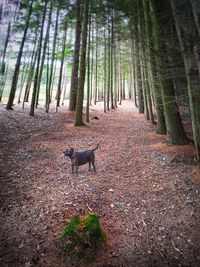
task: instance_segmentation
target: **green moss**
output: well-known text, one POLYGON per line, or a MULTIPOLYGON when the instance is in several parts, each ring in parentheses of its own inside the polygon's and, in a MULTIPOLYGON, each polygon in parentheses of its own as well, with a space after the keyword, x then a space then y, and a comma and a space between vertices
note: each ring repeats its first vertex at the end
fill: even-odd
POLYGON ((61 248, 64 255, 70 256, 79 256, 87 258, 92 258, 97 249, 99 248, 105 239, 105 232, 101 229, 98 217, 96 213, 88 213, 84 215, 79 215, 73 216, 68 224, 62 230, 60 239, 61 243, 61 248))

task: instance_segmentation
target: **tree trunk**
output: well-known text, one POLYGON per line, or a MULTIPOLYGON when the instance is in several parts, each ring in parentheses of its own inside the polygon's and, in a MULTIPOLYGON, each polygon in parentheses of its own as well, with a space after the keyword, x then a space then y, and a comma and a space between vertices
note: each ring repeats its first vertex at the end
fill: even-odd
POLYGON ((110 88, 111 104, 111 109, 112 109, 116 108, 114 106, 114 102, 113 85, 113 74, 114 76, 113 67, 113 61, 114 45, 114 31, 113 14, 113 10, 110 12, 112 13, 111 16, 111 41, 110 58, 110 78, 111 76, 110 84, 110 88))
POLYGON ((160 68, 160 72, 159 74, 161 78, 160 79, 161 90, 163 102, 166 125, 168 141, 173 144, 181 145, 188 143, 188 139, 185 133, 182 123, 175 97, 175 94, 172 80, 169 78, 165 78, 167 71, 167 57, 165 49, 161 49, 162 45, 161 40, 159 26, 155 12, 154 0, 150 0, 150 8, 152 23, 152 28, 154 36, 155 47, 157 56, 157 63, 160 68))
POLYGON ((71 79, 70 93, 69 104, 69 109, 70 111, 74 111, 76 108, 76 102, 78 85, 78 81, 79 65, 80 44, 81 37, 82 19, 83 14, 81 6, 81 0, 77 0, 76 3, 76 12, 77 10, 76 17, 76 22, 75 39, 74 50, 73 59, 73 63, 71 79))
MULTIPOLYGON (((136 74, 136 70, 135 59, 136 49, 134 35, 133 29, 131 24, 130 31, 131 29, 131 55, 133 72, 133 91, 134 101, 135 107, 137 107, 138 109, 137 97, 136 82, 136 78, 135 80, 136 74)), ((132 19, 131 17, 131 21, 132 23, 132 19)))
MULTIPOLYGON (((149 102, 149 85, 147 85, 146 75, 145 71, 145 67, 143 67, 145 66, 141 67, 142 84, 143 91, 144 101, 144 112, 146 116, 146 119, 149 120, 150 120, 150 115, 149 104, 148 100, 149 102)), ((145 62, 141 63, 144 64, 144 63, 145 62)))
POLYGON ((87 37, 88 17, 88 13, 89 1, 91 0, 85 0, 84 3, 83 23, 82 40, 80 63, 80 72, 78 85, 77 98, 76 106, 75 119, 75 126, 80 126, 84 125, 82 116, 83 110, 84 90, 85 79, 86 65, 86 55, 87 41, 87 37))
POLYGON ((118 59, 119 62, 118 67, 118 73, 119 71, 118 76, 118 101, 120 106, 122 103, 122 79, 121 64, 121 46, 120 39, 118 45, 119 45, 118 52, 118 56, 119 54, 118 59))
MULTIPOLYGON (((141 79, 142 87, 144 102, 144 111, 147 120, 151 120, 152 123, 154 123, 154 120, 152 108, 152 104, 150 92, 150 87, 148 83, 148 79, 146 70, 147 70, 148 61, 148 57, 145 44, 143 43, 145 42, 140 41, 140 61, 141 79)), ((139 16, 138 20, 140 31, 140 38, 142 41, 145 37, 146 29, 145 30, 145 25, 144 22, 143 24, 141 19, 139 16)))
POLYGON ((26 55, 25 57, 22 70, 21 75, 20 90, 20 92, 18 98, 18 104, 22 103, 21 102, 21 97, 25 81, 27 76, 28 70, 28 65, 30 65, 30 62, 26 62, 26 55))
POLYGON ((117 108, 117 87, 118 89, 117 80, 118 77, 117 72, 117 41, 115 37, 116 36, 113 36, 114 40, 113 39, 114 44, 113 44, 114 60, 113 62, 114 66, 114 108, 117 108))
POLYGON ((200 8, 200 4, 199 0, 189 0, 191 1, 192 9, 193 14, 196 26, 198 31, 199 36, 200 38, 200 23, 199 16, 200 8))
POLYGON ((111 74, 111 70, 110 72, 111 68, 110 60, 111 46, 111 41, 110 34, 111 36, 110 29, 110 24, 108 20, 108 40, 107 55, 108 66, 107 67, 107 95, 106 99, 107 101, 106 106, 107 104, 107 109, 109 112, 110 108, 110 88, 111 74))
POLYGON ((95 82, 94 97, 94 105, 96 105, 97 98, 98 92, 97 94, 98 86, 98 36, 99 38, 98 34, 97 21, 96 24, 96 40, 95 55, 95 82))
POLYGON ((4 77, 3 82, 2 80, 0 95, 0 99, 2 99, 3 93, 5 86, 8 74, 9 64, 10 53, 8 53, 8 58, 5 70, 4 77))
POLYGON ((63 45, 62 49, 61 62, 60 68, 59 79, 57 93, 57 99, 56 110, 57 112, 59 105, 60 107, 61 88, 62 79, 63 69, 64 62, 65 52, 66 43, 67 27, 67 22, 65 22, 65 26, 63 40, 63 45))
POLYGON ((0 102, 1 102, 3 91, 4 86, 5 82, 5 71, 6 67, 5 58, 7 49, 8 41, 9 43, 10 32, 11 26, 11 22, 9 22, 7 32, 4 48, 3 52, 1 65, 0 68, 0 102))
POLYGON ((55 31, 54 32, 53 43, 51 60, 51 64, 49 72, 49 82, 47 87, 46 88, 46 96, 45 107, 45 111, 48 113, 51 101, 51 90, 53 82, 54 65, 55 57, 56 46, 57 38, 58 26, 59 16, 60 8, 58 5, 56 15, 55 31))
POLYGON ((4 76, 3 75, 5 70, 5 58, 8 44, 10 36, 11 24, 11 22, 9 22, 7 32, 6 38, 5 42, 4 47, 2 58, 1 66, 0 67, 1 67, 0 71, 0 75, 4 76))
POLYGON ((107 100, 106 102, 107 92, 107 49, 106 34, 106 26, 104 26, 104 111, 106 114, 106 106, 107 100))
MULTIPOLYGON (((150 110, 151 117, 153 117, 152 105, 150 90, 151 87, 153 95, 153 96, 155 103, 156 114, 157 120, 157 133, 160 134, 166 134, 166 130, 164 117, 162 105, 161 93, 156 85, 155 78, 155 73, 153 70, 154 66, 153 65, 153 52, 151 47, 151 43, 150 38, 151 40, 150 29, 149 6, 147 0, 143 0, 144 19, 145 23, 145 30, 146 42, 147 42, 145 47, 147 67, 146 72, 148 76, 148 82, 149 92, 148 96, 149 100, 150 110)), ((152 119, 152 123, 155 123, 153 118, 152 119)))
POLYGON ((91 40, 91 6, 90 4, 89 11, 89 18, 88 35, 88 40, 87 57, 87 94, 86 111, 86 122, 87 122, 91 121, 89 119, 89 114, 90 98, 90 50, 91 46, 90 48, 91 40))
POLYGON ((43 13, 42 22, 41 27, 39 40, 38 47, 37 64, 35 72, 34 81, 33 90, 32 94, 31 105, 29 114, 30 116, 34 116, 34 113, 36 101, 36 97, 38 88, 39 78, 39 71, 41 55, 42 43, 44 27, 45 15, 46 17, 47 0, 45 0, 45 3, 43 13))
MULTIPOLYGON (((173 0, 170 0, 172 10, 176 28, 178 38, 181 50, 182 55, 184 62, 185 72, 187 83, 188 92, 190 108, 191 113, 192 125, 194 142, 198 161, 200 161, 200 102, 199 85, 194 82, 194 79, 192 79, 191 65, 190 64, 191 60, 192 59, 188 60, 186 52, 186 48, 185 48, 183 40, 182 41, 181 30, 179 24, 178 17, 177 17, 175 4, 173 0)), ((189 56, 191 57, 191 53, 189 56)))
POLYGON ((142 86, 141 81, 141 77, 140 62, 139 53, 140 55, 139 42, 139 34, 138 25, 138 21, 140 17, 139 4, 137 1, 135 5, 137 12, 137 14, 134 19, 135 24, 134 25, 134 29, 135 47, 135 74, 136 88, 138 99, 138 105, 139 113, 144 113, 144 103, 142 86))
POLYGON ((195 44, 193 50, 194 50, 194 54, 198 70, 199 78, 200 76, 200 45, 199 44, 195 44))
POLYGON ((24 109, 24 103, 27 102, 28 102, 30 91, 31 86, 33 78, 34 71, 37 58, 37 45, 38 31, 38 27, 36 30, 35 36, 34 45, 32 53, 30 67, 28 72, 28 76, 25 90, 23 102, 22 108, 24 109))
POLYGON ((38 84, 36 100, 36 104, 38 103, 39 99, 39 95, 41 83, 42 76, 43 70, 45 59, 47 47, 48 42, 49 38, 50 29, 52 13, 53 5, 51 0, 50 6, 50 10, 49 10, 47 26, 46 33, 44 41, 42 55, 40 67, 39 73, 38 84))
POLYGON ((0 24, 3 19, 3 3, 1 3, 0 6, 0 24))
POLYGON ((91 106, 94 99, 94 87, 93 78, 94 74, 93 76, 94 72, 94 27, 92 21, 91 22, 92 38, 91 44, 92 42, 91 49, 91 62, 90 73, 91 71, 90 76, 90 90, 91 88, 90 93, 90 104, 91 106))
POLYGON ((12 108, 15 96, 18 80, 20 68, 22 55, 23 54, 23 50, 27 34, 28 28, 29 28, 30 18, 32 13, 33 5, 34 0, 32 0, 29 8, 28 15, 26 22, 24 31, 18 54, 17 59, 13 76, 12 83, 8 100, 6 107, 7 110, 11 110, 14 108, 12 108))

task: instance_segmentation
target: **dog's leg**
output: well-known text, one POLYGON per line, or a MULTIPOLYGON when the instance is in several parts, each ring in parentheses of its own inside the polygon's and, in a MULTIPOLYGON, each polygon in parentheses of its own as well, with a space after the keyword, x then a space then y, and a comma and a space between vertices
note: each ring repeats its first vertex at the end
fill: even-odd
POLYGON ((76 167, 76 173, 78 176, 78 164, 74 167, 76 167))
POLYGON ((89 160, 88 164, 89 162, 89 169, 87 170, 91 171, 91 162, 89 160))
POLYGON ((95 163, 95 158, 93 158, 91 162, 94 170, 94 172, 96 172, 95 163))

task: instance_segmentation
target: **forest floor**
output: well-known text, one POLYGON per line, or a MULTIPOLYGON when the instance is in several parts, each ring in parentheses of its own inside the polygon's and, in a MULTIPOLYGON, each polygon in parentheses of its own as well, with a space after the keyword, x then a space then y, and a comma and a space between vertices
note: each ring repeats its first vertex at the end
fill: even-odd
POLYGON ((22 111, 15 105, 15 111, 5 111, 4 106, 0 106, 0 190, 1 194, 0 221, 0 267, 29 267, 33 266, 50 267, 79 266, 123 267, 160 266, 200 266, 200 215, 199 211, 200 197, 200 174, 195 162, 193 145, 181 146, 173 146, 166 143, 166 137, 155 134, 155 126, 151 125, 133 106, 133 102, 127 101, 116 110, 104 114, 100 103, 91 109, 91 117, 98 116, 99 120, 93 119, 88 126, 74 128, 73 123, 73 113, 62 107, 59 113, 44 114, 39 108, 35 117, 28 117, 28 110, 22 111), (101 225, 107 236, 106 246, 96 255, 96 259, 91 263, 77 262, 73 265, 64 261, 60 256, 56 244, 60 231, 72 215, 93 211, 99 215, 101 225), (95 152, 97 173, 89 172, 86 165, 79 167, 79 175, 72 174, 70 160, 63 155, 64 149, 71 146, 78 150, 96 147, 97 142, 101 144, 95 152))

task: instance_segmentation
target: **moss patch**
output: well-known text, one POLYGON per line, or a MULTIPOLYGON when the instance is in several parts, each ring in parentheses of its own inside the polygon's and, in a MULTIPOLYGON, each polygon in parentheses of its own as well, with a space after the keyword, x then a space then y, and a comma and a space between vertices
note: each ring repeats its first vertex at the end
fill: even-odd
POLYGON ((72 217, 69 222, 63 229, 61 233, 60 242, 60 247, 63 255, 71 258, 72 259, 84 258, 86 260, 92 260, 97 251, 105 241, 105 234, 100 225, 98 217, 96 213, 87 213, 84 215, 77 215, 72 217))

